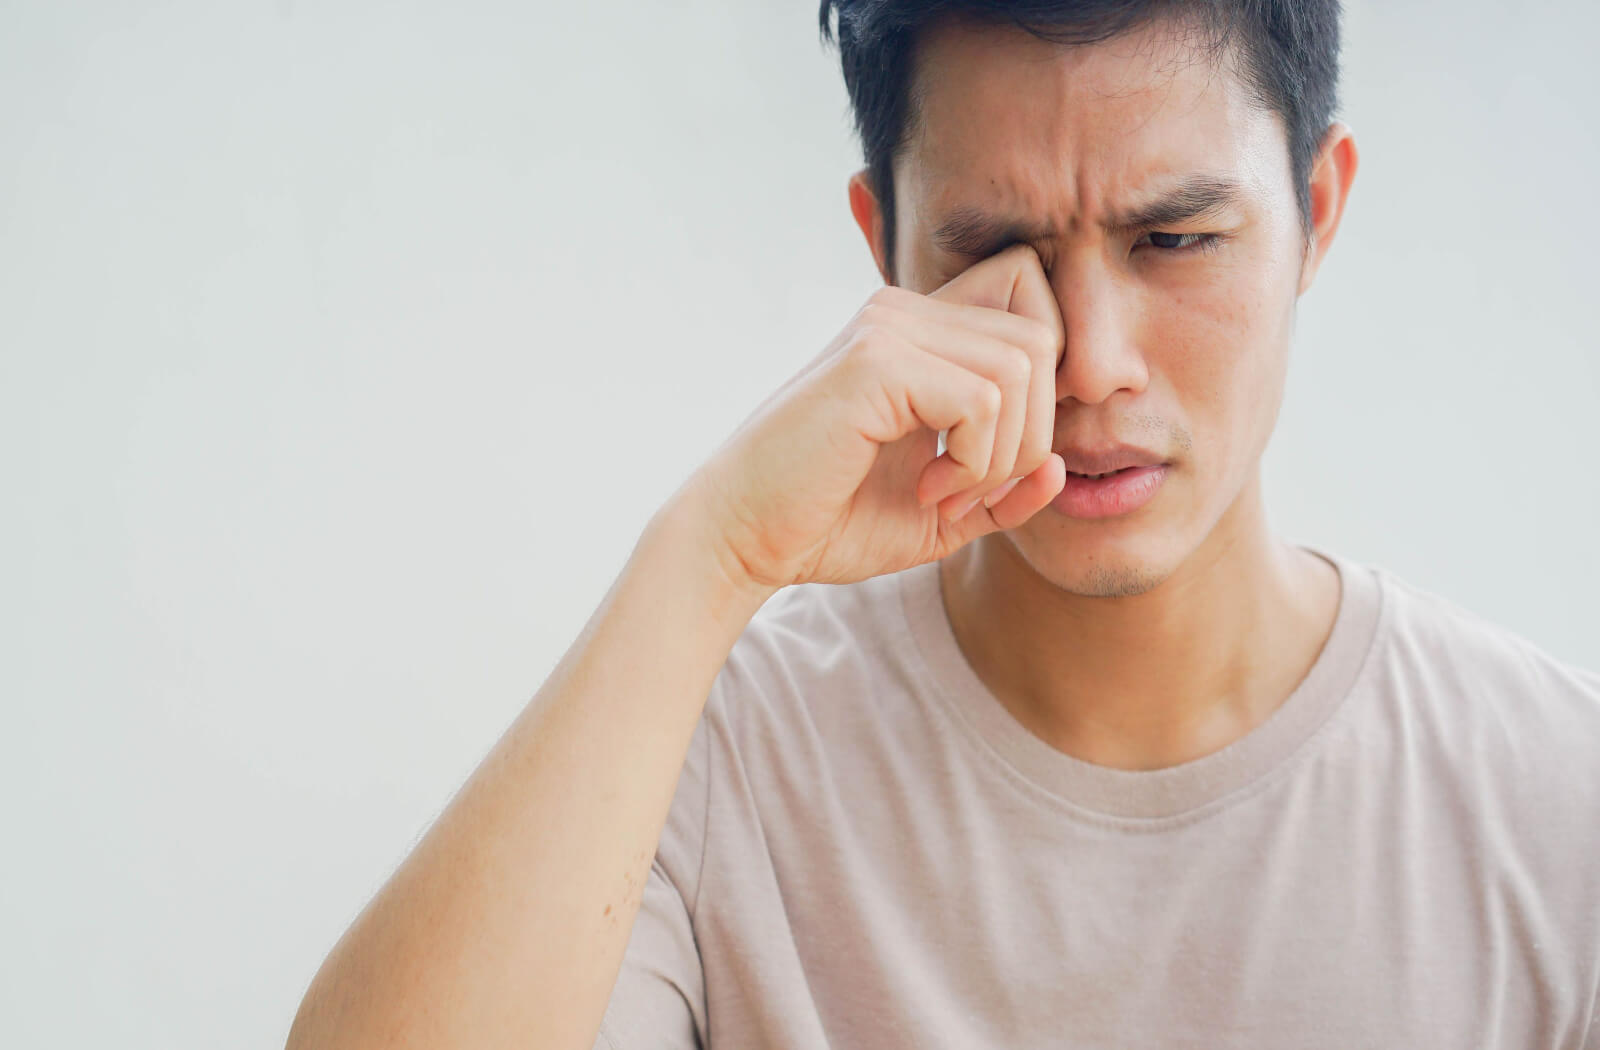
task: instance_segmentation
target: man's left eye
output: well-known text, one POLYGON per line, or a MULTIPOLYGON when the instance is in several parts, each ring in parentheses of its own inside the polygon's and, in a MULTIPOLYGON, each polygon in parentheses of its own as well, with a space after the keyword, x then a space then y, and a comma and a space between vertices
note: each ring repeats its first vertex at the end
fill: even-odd
POLYGON ((1152 232, 1148 234, 1152 246, 1168 251, 1186 251, 1196 249, 1204 250, 1214 247, 1218 235, 1210 233, 1179 234, 1175 233, 1152 232))

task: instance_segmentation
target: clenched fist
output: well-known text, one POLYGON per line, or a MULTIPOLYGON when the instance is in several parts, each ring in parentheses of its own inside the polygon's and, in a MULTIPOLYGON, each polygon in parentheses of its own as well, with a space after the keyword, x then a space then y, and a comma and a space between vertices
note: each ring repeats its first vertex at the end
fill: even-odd
POLYGON ((1063 319, 1037 253, 1020 243, 977 263, 928 296, 890 285, 879 289, 814 360, 760 405, 689 479, 729 563, 753 585, 774 588, 809 582, 849 583, 939 559, 981 535, 1018 526, 1051 502, 1066 482, 1065 463, 1051 451, 1055 411, 1055 373, 1064 345, 1063 319), (947 431, 947 451, 939 452, 940 434, 947 431))

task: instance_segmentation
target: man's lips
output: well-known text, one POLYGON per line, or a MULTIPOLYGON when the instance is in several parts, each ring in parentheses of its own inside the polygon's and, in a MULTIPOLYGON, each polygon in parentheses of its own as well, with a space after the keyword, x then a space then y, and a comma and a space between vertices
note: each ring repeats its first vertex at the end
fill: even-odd
POLYGON ((1055 450, 1062 458, 1069 473, 1085 476, 1102 475, 1129 468, 1162 465, 1166 462, 1160 454, 1134 445, 1119 444, 1094 448, 1073 446, 1055 450))

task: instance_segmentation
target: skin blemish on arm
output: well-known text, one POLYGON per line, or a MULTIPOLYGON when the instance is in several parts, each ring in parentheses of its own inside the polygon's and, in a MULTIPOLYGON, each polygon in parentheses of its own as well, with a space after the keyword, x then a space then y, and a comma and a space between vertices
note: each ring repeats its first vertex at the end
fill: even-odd
MULTIPOLYGON (((647 873, 653 854, 649 851, 642 851, 633 859, 633 868, 623 872, 624 884, 622 898, 620 904, 625 908, 631 904, 636 906, 642 903, 642 889, 645 881, 635 872, 642 871, 647 873)), ((608 903, 602 914, 602 918, 609 918, 614 925, 618 917, 612 913, 618 904, 608 903)))

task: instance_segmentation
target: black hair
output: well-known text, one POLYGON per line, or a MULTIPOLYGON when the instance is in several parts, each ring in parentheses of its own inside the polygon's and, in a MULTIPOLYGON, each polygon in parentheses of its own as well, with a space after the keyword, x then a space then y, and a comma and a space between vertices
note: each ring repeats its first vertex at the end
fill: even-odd
POLYGON ((1235 45, 1240 77, 1256 103, 1279 115, 1284 126, 1303 239, 1309 244, 1311 233, 1309 182, 1312 162, 1337 108, 1341 0, 821 0, 820 24, 823 43, 836 42, 870 184, 883 213, 883 249, 890 281, 894 282, 895 212, 891 163, 906 146, 917 100, 911 95, 914 53, 919 34, 941 18, 962 17, 988 23, 1009 23, 1042 39, 1064 44, 1093 44, 1168 17, 1201 31, 1202 49, 1216 57, 1235 45))

